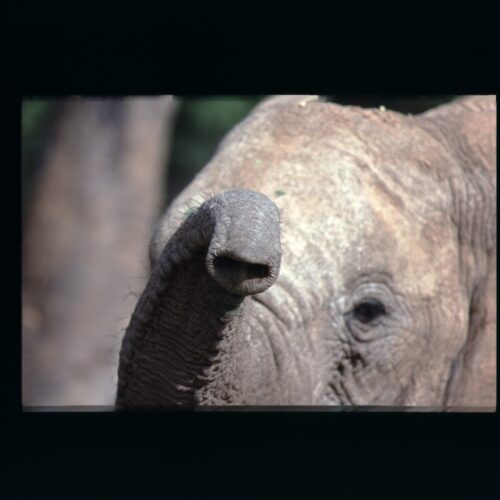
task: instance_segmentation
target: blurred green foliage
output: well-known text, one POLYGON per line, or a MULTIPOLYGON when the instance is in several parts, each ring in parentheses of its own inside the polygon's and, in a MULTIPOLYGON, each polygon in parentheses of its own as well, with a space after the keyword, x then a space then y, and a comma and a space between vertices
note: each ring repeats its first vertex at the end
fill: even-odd
POLYGON ((23 145, 29 146, 32 145, 39 135, 40 129, 48 115, 50 108, 53 103, 49 100, 42 100, 35 99, 31 100, 25 100, 22 104, 22 139, 23 145))
POLYGON ((27 99, 22 102, 21 118, 22 158, 22 195, 23 209, 26 205, 26 202, 33 186, 39 164, 39 158, 42 152, 47 133, 48 126, 54 107, 54 100, 32 99, 27 99))

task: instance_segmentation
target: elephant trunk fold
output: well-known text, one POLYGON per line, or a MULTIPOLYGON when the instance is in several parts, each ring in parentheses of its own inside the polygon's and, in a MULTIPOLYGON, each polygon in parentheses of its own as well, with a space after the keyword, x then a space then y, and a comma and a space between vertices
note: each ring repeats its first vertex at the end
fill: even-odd
POLYGON ((120 357, 119 376, 116 403, 118 407, 175 404, 197 404, 196 392, 212 381, 214 368, 225 355, 224 350, 229 350, 242 322, 242 304, 245 296, 263 292, 275 282, 278 276, 281 256, 279 211, 272 201, 262 194, 245 190, 235 190, 220 194, 208 200, 186 219, 166 245, 147 285, 139 300, 124 337, 120 357))

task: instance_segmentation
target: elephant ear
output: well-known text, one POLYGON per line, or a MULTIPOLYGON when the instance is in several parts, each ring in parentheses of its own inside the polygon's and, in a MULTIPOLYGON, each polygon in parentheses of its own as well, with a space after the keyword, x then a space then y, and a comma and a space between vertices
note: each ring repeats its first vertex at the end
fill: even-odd
POLYGON ((456 159, 456 169, 451 174, 449 181, 452 204, 451 218, 457 228, 464 288, 469 300, 469 323, 467 339, 459 357, 454 361, 446 399, 446 406, 458 408, 470 407, 495 409, 496 405, 496 100, 494 96, 472 96, 463 98, 420 115, 421 120, 432 126, 437 136, 446 142, 452 154, 456 159))

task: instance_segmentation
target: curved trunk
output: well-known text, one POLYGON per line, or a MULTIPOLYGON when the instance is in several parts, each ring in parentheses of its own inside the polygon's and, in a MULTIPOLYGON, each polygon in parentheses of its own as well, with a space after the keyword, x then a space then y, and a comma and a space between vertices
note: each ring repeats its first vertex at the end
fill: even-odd
POLYGON ((244 296, 263 292, 277 280, 281 256, 278 209, 268 198, 259 193, 243 190, 225 192, 209 200, 186 219, 167 244, 137 305, 124 338, 120 356, 119 381, 116 403, 118 407, 174 404, 195 405, 209 398, 206 388, 220 385, 221 391, 217 395, 218 401, 231 402, 231 383, 217 384, 225 371, 225 363, 239 339, 237 334, 244 314, 244 296))

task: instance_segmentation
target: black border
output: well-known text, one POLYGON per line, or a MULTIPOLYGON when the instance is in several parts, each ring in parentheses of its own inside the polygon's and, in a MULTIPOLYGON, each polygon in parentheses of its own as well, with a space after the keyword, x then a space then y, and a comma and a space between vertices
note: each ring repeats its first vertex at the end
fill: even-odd
POLYGON ((104 492, 130 491, 134 496, 166 486, 171 492, 177 483, 185 495, 202 494, 212 485, 219 491, 237 492, 232 498, 264 496, 281 497, 279 488, 289 486, 301 498, 309 498, 319 483, 344 498, 366 488, 370 496, 421 497, 449 498, 451 489, 469 497, 494 498, 498 413, 464 413, 308 412, 195 412, 191 411, 124 413, 22 413, 20 398, 20 281, 21 257, 20 177, 13 166, 20 165, 20 103, 23 96, 85 95, 176 94, 360 93, 435 94, 497 93, 495 25, 489 10, 474 13, 464 20, 448 15, 429 23, 419 17, 412 22, 395 22, 390 18, 346 18, 342 12, 333 15, 319 10, 297 14, 297 25, 291 25, 277 13, 259 12, 256 22, 241 15, 237 24, 225 18, 219 27, 215 13, 206 7, 190 30, 176 12, 167 12, 163 22, 147 23, 137 30, 133 10, 112 20, 89 24, 92 14, 63 12, 50 18, 35 10, 25 23, 16 23, 7 30, 2 88, 2 149, 5 162, 2 171, 3 228, 7 230, 2 247, 2 300, 4 427, 7 436, 12 494, 27 499, 26 491, 37 490, 37 498, 52 498, 48 484, 58 484, 70 491, 99 491, 95 481, 111 484, 104 492), (255 487, 268 475, 273 486, 267 490, 255 487), (238 482, 251 468, 260 471, 244 482, 238 482), (418 469, 416 480, 404 485, 418 469))

